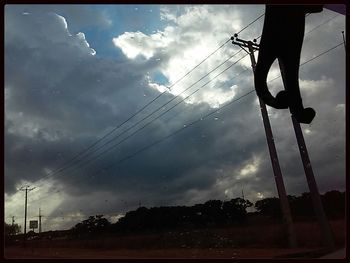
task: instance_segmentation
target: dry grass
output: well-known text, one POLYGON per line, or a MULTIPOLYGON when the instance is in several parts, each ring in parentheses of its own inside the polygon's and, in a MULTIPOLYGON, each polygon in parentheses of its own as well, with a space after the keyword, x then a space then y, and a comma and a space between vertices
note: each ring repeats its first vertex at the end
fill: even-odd
MULTIPOLYGON (((288 246, 285 233, 281 224, 265 222, 259 225, 251 225, 239 227, 203 229, 187 231, 180 231, 166 232, 158 234, 140 235, 132 235, 101 237, 97 239, 80 240, 33 241, 28 243, 28 250, 12 250, 15 248, 9 248, 6 250, 12 258, 17 252, 17 257, 25 257, 30 252, 33 257, 55 257, 55 253, 68 253, 70 250, 73 258, 79 257, 88 258, 94 255, 98 258, 109 257, 113 257, 124 258, 135 254, 139 257, 181 257, 181 255, 185 255, 190 258, 202 256, 209 254, 205 257, 238 257, 236 253, 241 253, 239 257, 242 258, 249 257, 248 251, 257 251, 254 257, 271 257, 272 253, 276 256, 287 254, 297 253, 304 250, 313 250, 321 248, 320 234, 317 222, 299 222, 295 223, 296 234, 298 241, 298 248, 292 251, 287 249, 288 246), (33 256, 34 250, 37 254, 33 256), (232 251, 236 251, 234 256, 232 251)), ((344 246, 345 242, 345 220, 336 220, 330 222, 335 241, 338 247, 344 246)))
POLYGON ((187 249, 183 248, 171 249, 125 249, 101 250, 62 248, 52 248, 48 249, 40 248, 28 248, 24 249, 14 248, 8 248, 5 252, 5 258, 14 259, 46 258, 50 259, 54 258, 87 259, 136 259, 163 258, 202 259, 216 258, 231 259, 244 259, 248 258, 259 259, 267 259, 282 257, 293 254, 300 253, 310 252, 310 250, 300 248, 296 249, 276 248, 271 249, 253 248, 232 248, 210 249, 187 249))

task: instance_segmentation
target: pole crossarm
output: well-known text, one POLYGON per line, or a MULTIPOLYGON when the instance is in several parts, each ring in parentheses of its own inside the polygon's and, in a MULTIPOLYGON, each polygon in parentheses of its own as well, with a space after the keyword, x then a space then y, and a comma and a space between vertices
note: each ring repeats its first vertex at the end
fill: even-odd
MULTIPOLYGON (((253 50, 254 51, 259 50, 259 44, 255 43, 258 41, 255 39, 252 40, 254 41, 249 41, 238 38, 238 36, 237 34, 233 34, 235 35, 231 37, 232 43, 233 44, 237 45, 243 48, 252 48, 253 50)), ((246 52, 250 53, 247 51, 246 51, 246 52)))

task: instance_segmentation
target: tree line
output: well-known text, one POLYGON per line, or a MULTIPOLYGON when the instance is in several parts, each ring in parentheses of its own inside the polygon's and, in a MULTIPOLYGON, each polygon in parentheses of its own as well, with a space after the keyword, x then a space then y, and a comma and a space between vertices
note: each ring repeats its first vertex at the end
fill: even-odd
MULTIPOLYGON (((84 220, 65 232, 65 234, 75 238, 81 238, 99 235, 105 233, 134 233, 155 232, 176 229, 189 229, 206 227, 221 227, 246 224, 249 222, 249 214, 246 208, 253 207, 253 203, 246 199, 240 198, 235 198, 228 201, 214 200, 210 200, 202 204, 196 204, 192 206, 170 206, 146 208, 147 207, 140 207, 136 210, 127 212, 124 217, 120 218, 117 222, 111 223, 101 215, 91 216, 84 220)), ((345 192, 341 192, 334 190, 321 195, 321 199, 328 219, 344 218, 345 212, 345 192)), ((292 216, 302 218, 314 218, 314 213, 310 193, 304 193, 299 196, 288 196, 289 203, 291 208, 292 216)), ((279 199, 275 197, 258 200, 254 205, 256 210, 255 214, 274 219, 282 219, 282 216, 279 199)), ((5 235, 16 235, 19 231, 19 226, 15 224, 11 226, 5 223, 5 235)), ((50 231, 50 236, 54 235, 55 231, 50 231)), ((41 233, 42 237, 47 236, 46 233, 41 233)))
MULTIPOLYGON (((326 214, 329 219, 334 219, 344 217, 345 213, 345 198, 346 200, 345 192, 341 192, 333 190, 321 195, 321 200, 326 214)), ((313 218, 315 217, 312 201, 310 193, 303 193, 299 196, 294 196, 288 195, 287 197, 290 205, 292 216, 296 217, 313 218)), ((273 197, 271 198, 267 198, 260 200, 255 203, 255 208, 260 214, 269 216, 275 218, 282 218, 282 213, 279 198, 273 197)))
MULTIPOLYGON (((71 229, 71 234, 81 236, 106 232, 130 233, 131 232, 154 232, 173 229, 199 228, 204 227, 220 227, 247 224, 249 221, 249 214, 246 209, 254 205, 248 200, 241 198, 236 198, 228 201, 214 200, 210 200, 202 204, 198 204, 191 206, 152 207, 152 208, 141 207, 136 210, 128 212, 114 224, 111 223, 101 215, 95 216, 91 216, 86 220, 76 225, 71 229)), ((327 216, 330 219, 344 218, 345 213, 345 192, 341 192, 334 190, 321 195, 321 199, 327 216)), ((289 203, 291 208, 292 216, 300 218, 309 219, 315 218, 310 193, 304 193, 299 196, 288 196, 289 203)), ((256 214, 275 219, 282 219, 282 215, 279 198, 274 197, 258 200, 255 204, 256 214)))

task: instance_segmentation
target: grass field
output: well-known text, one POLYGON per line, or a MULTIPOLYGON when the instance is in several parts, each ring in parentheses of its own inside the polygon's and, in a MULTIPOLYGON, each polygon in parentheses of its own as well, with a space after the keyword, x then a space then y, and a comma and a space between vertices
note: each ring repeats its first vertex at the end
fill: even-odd
MULTIPOLYGON (((301 257, 312 258, 321 256, 329 252, 322 248, 318 226, 316 222, 296 222, 295 227, 299 247, 289 250, 282 224, 272 223, 225 228, 211 228, 183 231, 170 231, 157 234, 129 235, 123 235, 107 236, 82 240, 59 240, 43 241, 39 240, 27 241, 26 249, 20 246, 5 247, 5 258, 12 258, 263 258, 293 257, 301 257)), ((345 246, 345 220, 335 220, 330 222, 337 249, 345 246)))

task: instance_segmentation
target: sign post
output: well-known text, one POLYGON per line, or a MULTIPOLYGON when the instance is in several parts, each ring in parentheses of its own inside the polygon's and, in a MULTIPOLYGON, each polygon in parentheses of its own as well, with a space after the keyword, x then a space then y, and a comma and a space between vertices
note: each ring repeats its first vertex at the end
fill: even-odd
POLYGON ((38 227, 38 221, 36 220, 31 220, 29 223, 29 228, 33 230, 34 233, 34 229, 37 229, 38 227))

